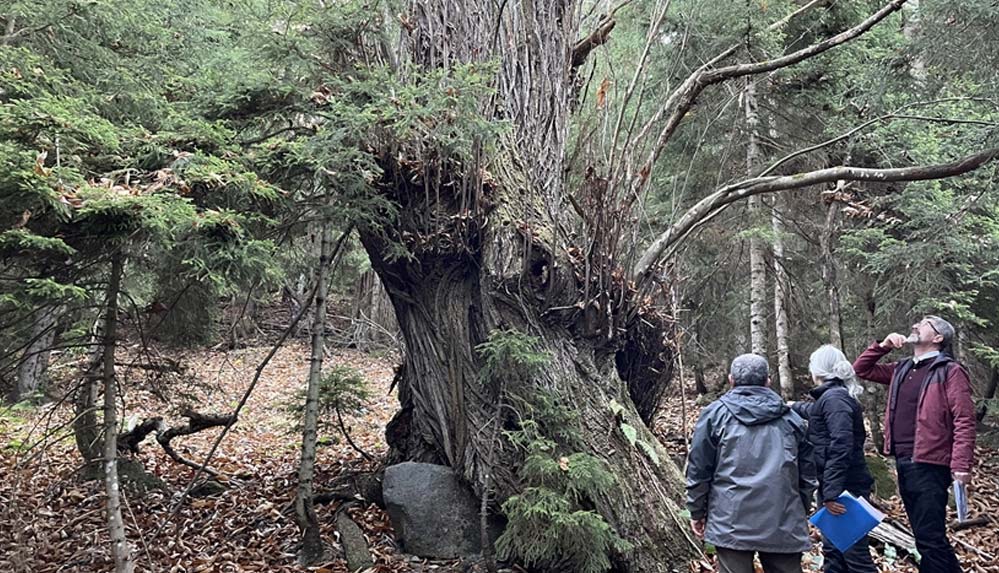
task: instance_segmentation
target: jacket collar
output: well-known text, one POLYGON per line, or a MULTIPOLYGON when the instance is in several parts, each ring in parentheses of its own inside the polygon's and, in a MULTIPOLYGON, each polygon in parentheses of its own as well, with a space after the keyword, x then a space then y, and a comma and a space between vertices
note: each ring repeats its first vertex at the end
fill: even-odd
POLYGON ((819 386, 808 392, 814 399, 818 399, 827 391, 833 388, 840 387, 845 387, 845 383, 841 380, 837 378, 829 378, 819 386))
POLYGON ((914 357, 913 360, 914 365, 918 366, 929 360, 937 357, 941 354, 939 350, 933 350, 914 357))

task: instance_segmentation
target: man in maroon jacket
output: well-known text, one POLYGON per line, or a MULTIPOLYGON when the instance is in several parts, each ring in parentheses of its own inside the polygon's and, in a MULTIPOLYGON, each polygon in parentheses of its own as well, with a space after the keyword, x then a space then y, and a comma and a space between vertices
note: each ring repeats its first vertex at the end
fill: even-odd
POLYGON ((878 383, 890 385, 884 424, 884 452, 895 456, 901 496, 915 536, 917 548, 921 556, 919 571, 923 573, 960 573, 960 566, 946 535, 946 507, 951 478, 966 484, 971 482, 975 439, 976 421, 968 372, 951 355, 950 350, 955 328, 938 316, 927 316, 913 325, 910 337, 896 333, 888 334, 882 342, 875 342, 857 358, 853 365, 858 376, 878 383), (907 343, 913 344, 913 357, 887 364, 876 364, 883 356, 907 343))

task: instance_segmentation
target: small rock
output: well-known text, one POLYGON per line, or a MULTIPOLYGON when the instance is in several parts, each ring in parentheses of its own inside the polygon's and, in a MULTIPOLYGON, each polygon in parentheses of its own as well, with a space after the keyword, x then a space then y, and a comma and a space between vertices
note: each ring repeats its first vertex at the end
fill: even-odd
POLYGON ((348 570, 352 572, 368 568, 373 565, 367 542, 361 530, 351 518, 345 512, 341 511, 336 514, 335 526, 340 535, 340 540, 347 563, 348 570))

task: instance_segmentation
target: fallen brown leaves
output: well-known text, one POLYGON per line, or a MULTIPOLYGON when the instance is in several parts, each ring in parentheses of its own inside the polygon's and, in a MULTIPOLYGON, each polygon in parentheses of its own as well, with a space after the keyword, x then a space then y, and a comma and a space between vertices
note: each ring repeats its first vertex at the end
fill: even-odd
MULTIPOLYGON (((167 491, 153 490, 143 494, 126 491, 125 516, 139 571, 157 573, 306 572, 296 561, 298 530, 289 508, 296 487, 299 437, 294 431, 295 421, 286 406, 303 384, 308 367, 308 348, 298 341, 279 351, 211 465, 221 472, 225 490, 207 497, 192 497, 183 504, 176 517, 166 523, 170 509, 194 472, 175 463, 150 439, 143 443, 138 458, 146 470, 166 482, 167 491)), ((109 571, 102 483, 79 481, 79 461, 69 428, 53 430, 45 448, 24 449, 39 438, 45 429, 56 429, 72 420, 72 409, 64 404, 51 404, 29 412, 0 412, 0 571, 49 573, 109 571)), ((194 352, 182 357, 190 376, 199 382, 185 384, 186 404, 173 404, 172 411, 157 397, 163 388, 128 383, 138 372, 119 371, 126 383, 125 412, 136 421, 161 414, 169 425, 182 423, 179 413, 184 405, 206 413, 229 413, 268 348, 250 348, 226 352, 194 352)), ((346 420, 354 440, 375 457, 385 454, 384 427, 398 406, 389 392, 395 360, 338 349, 327 364, 345 364, 360 370, 376 395, 361 416, 346 420)), ((461 570, 455 562, 432 562, 402 555, 396 546, 388 516, 374 505, 346 509, 366 535, 375 565, 365 573, 461 570)), ((692 391, 687 394, 685 421, 678 391, 667 398, 656 420, 655 432, 675 459, 682 460, 700 408, 692 391)), ((994 525, 953 532, 951 536, 966 571, 999 573, 999 533, 994 525)), ((970 498, 972 517, 997 515, 999 508, 999 453, 982 445, 970 498)), ((330 434, 330 443, 319 449, 316 481, 319 492, 346 473, 372 467, 342 440, 330 434)), ((345 573, 332 520, 338 503, 317 506, 324 539, 330 544, 331 560, 312 570, 321 573, 345 573)), ((220 428, 177 439, 176 448, 184 455, 200 462, 220 428)), ((900 551, 893 561, 882 546, 874 548, 881 572, 915 573, 900 551)), ((907 523, 898 497, 882 501, 891 519, 903 526, 907 523)), ((805 571, 820 571, 818 548, 806 555, 805 571)), ((691 564, 690 571, 712 571, 711 556, 691 564)))
MULTIPOLYGON (((308 349, 295 342, 280 351, 265 371, 242 416, 210 464, 223 474, 224 490, 211 496, 188 498, 173 519, 164 524, 176 499, 194 472, 175 463, 150 439, 143 443, 138 458, 147 471, 166 482, 167 491, 126 492, 125 516, 139 571, 171 573, 266 571, 275 573, 306 571, 295 562, 298 529, 288 508, 296 488, 300 437, 294 431, 295 421, 286 407, 306 378, 308 349)), ((0 532, 0 571, 41 573, 107 571, 111 565, 108 557, 102 483, 79 481, 79 459, 69 430, 58 430, 56 444, 25 454, 22 445, 37 439, 46 427, 51 430, 72 420, 72 409, 64 404, 53 404, 0 419, 0 532), (31 439, 26 435, 38 423, 31 439)), ((237 351, 192 353, 184 359, 192 375, 204 382, 186 404, 202 412, 229 413, 268 349, 252 348, 237 351)), ((346 420, 355 442, 377 457, 385 453, 383 430, 398 404, 388 393, 394 361, 350 351, 337 351, 327 363, 348 365, 362 372, 376 394, 361 418, 346 420)), ((387 516, 374 505, 347 510, 366 534, 375 564, 368 573, 381 573, 423 570, 398 552, 387 516)), ((321 446, 317 461, 317 491, 346 472, 373 468, 341 439, 331 435, 328 445, 321 446)), ((168 424, 180 424, 178 404, 171 412, 152 392, 128 385, 128 375, 126 379, 125 412, 136 420, 162 414, 168 424)), ((330 543, 330 561, 313 570, 334 573, 345 572, 332 519, 338 503, 317 506, 324 539, 330 543)), ((200 462, 221 428, 177 439, 175 446, 184 455, 200 462)), ((431 565, 444 571, 446 564, 431 565)))

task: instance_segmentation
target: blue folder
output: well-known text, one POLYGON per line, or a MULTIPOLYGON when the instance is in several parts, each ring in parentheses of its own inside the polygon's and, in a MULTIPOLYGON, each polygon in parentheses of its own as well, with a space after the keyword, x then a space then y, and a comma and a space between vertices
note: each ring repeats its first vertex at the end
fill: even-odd
POLYGON ((865 499, 856 497, 846 491, 836 500, 846 507, 846 513, 841 515, 833 515, 823 507, 810 517, 809 522, 816 526, 823 534, 826 539, 842 552, 846 551, 873 529, 883 520, 885 515, 869 504, 865 499))

